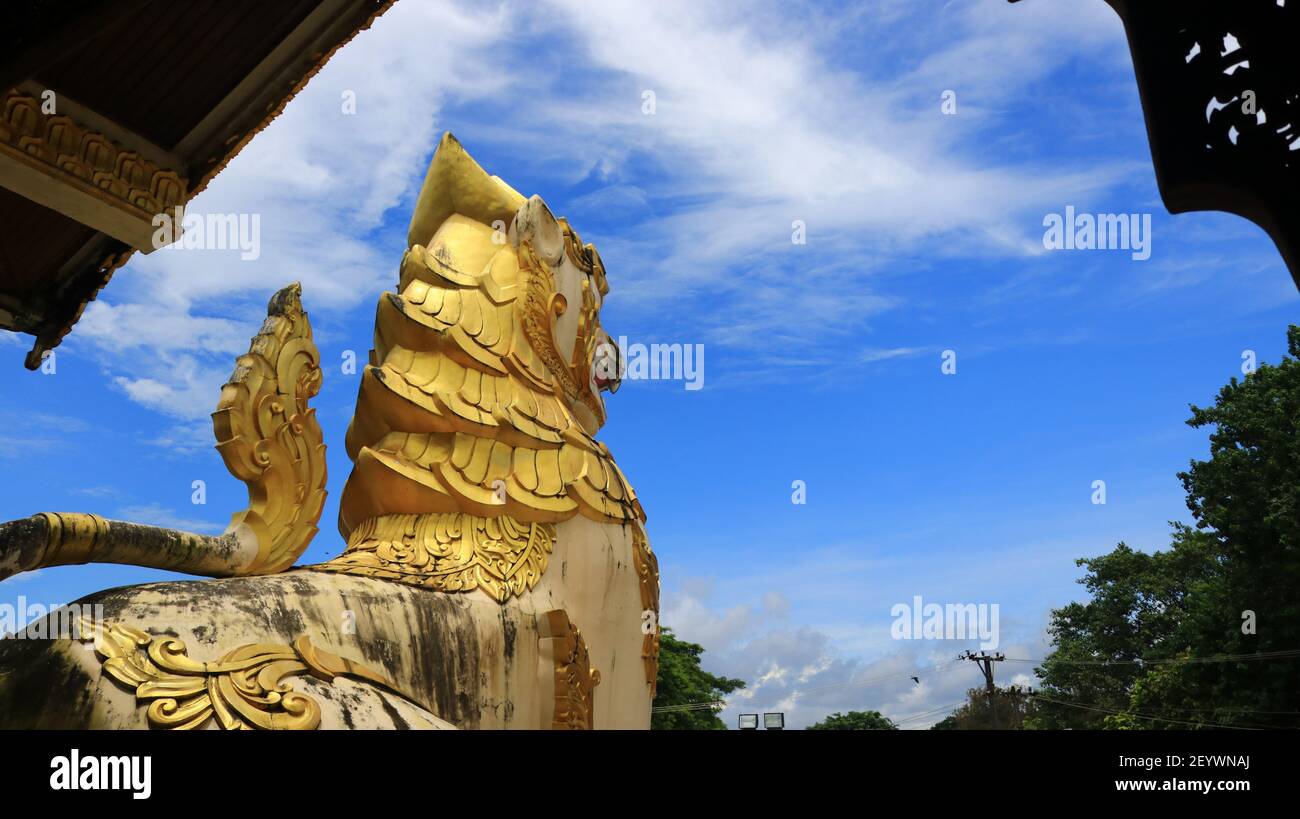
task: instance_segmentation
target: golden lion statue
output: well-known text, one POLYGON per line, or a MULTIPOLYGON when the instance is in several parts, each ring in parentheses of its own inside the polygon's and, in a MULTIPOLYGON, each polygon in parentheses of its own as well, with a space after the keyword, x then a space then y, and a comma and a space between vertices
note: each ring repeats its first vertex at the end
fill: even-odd
POLYGON ((608 286, 600 256, 536 196, 527 199, 477 165, 449 133, 436 150, 416 206, 396 292, 379 298, 374 341, 345 443, 354 467, 341 496, 339 527, 348 548, 327 564, 293 567, 316 533, 326 487, 323 437, 309 402, 321 385, 319 358, 296 284, 272 298, 266 322, 223 389, 213 417, 218 449, 232 473, 249 485, 250 504, 218 538, 76 514, 47 513, 0 525, 0 578, 48 566, 114 561, 223 579, 149 584, 100 592, 56 612, 0 646, 0 728, 648 728, 658 661, 658 567, 645 536, 642 506, 606 447, 594 438, 606 418, 602 392, 616 389, 621 364, 599 317, 608 286))

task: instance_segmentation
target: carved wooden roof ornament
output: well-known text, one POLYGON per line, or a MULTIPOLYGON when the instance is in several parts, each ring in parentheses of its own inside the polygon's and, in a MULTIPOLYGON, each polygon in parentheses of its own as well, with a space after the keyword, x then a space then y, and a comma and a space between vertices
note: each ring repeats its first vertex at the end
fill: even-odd
POLYGON ((78 321, 84 309, 135 251, 157 250, 157 215, 177 216, 255 135, 268 125, 338 50, 389 8, 395 0, 227 0, 221 3, 176 3, 165 0, 12 0, 0 5, 0 330, 28 333, 37 339, 24 364, 34 370, 78 321), (131 47, 142 30, 149 33, 150 48, 131 47))
POLYGON ((1300 288, 1300 67, 1295 60, 1295 45, 1300 36, 1300 1, 1267 0, 1106 0, 1124 22, 1135 68, 1158 183, 1164 203, 1171 213, 1218 210, 1243 216, 1263 228, 1274 241, 1300 288))

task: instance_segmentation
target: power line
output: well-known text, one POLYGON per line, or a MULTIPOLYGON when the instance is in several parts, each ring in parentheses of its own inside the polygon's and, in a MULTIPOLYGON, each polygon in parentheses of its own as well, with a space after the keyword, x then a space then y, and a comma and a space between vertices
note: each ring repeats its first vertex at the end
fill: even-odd
POLYGON ((1216 707, 1196 708, 1165 708, 1166 711, 1180 712, 1184 713, 1193 712, 1233 712, 1245 714, 1266 715, 1300 715, 1300 711, 1265 711, 1233 706, 1220 706, 1216 707))
POLYGON ((714 708, 725 708, 727 704, 725 700, 719 700, 715 701, 671 705, 655 707, 651 709, 652 713, 670 713, 688 711, 713 709, 714 708))
POLYGON ((946 711, 952 711, 964 704, 964 701, 954 703, 934 708, 927 711, 894 720, 895 725, 901 725, 905 723, 920 720, 927 718, 932 718, 937 715, 946 711))
POLYGON ((1206 657, 1172 658, 1150 660, 1139 658, 1131 660, 1074 660, 1052 657, 1036 660, 1025 658, 1004 658, 1010 662, 1042 664, 1047 662, 1063 665, 1098 666, 1135 666, 1255 661, 1300 658, 1300 649, 1269 652, 1259 652, 1247 654, 1225 655, 1214 655, 1206 657))
POLYGON ((1237 730, 1274 730, 1280 726, 1248 726, 1235 724, 1215 722, 1181 720, 1169 717, 1125 711, 1054 699, 1038 695, 1028 695, 1033 699, 1064 706, 1108 714, 1128 716, 1159 722, 1165 722, 1195 727, 1231 728, 1237 730))

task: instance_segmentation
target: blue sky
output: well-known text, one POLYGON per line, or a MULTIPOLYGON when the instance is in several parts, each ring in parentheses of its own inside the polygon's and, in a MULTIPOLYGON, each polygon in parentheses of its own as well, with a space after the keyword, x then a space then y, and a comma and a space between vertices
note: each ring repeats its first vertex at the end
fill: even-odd
MULTIPOLYGON (((317 408, 330 446, 331 498, 306 563, 338 554, 337 498, 350 467, 341 445, 358 384, 337 367, 345 351, 368 351, 376 296, 395 281, 411 206, 439 133, 451 129, 481 164, 526 194, 538 193, 602 251, 612 287, 602 321, 630 341, 705 345, 705 388, 692 392, 676 381, 625 382, 602 435, 642 498, 663 573, 665 624, 706 647, 706 668, 751 683, 725 712, 783 710, 796 728, 836 710, 876 709, 924 728, 981 679, 973 664, 951 664, 913 683, 906 675, 947 662, 974 642, 891 640, 891 606, 904 601, 999 604, 1002 650, 1012 657, 1041 658, 1049 609, 1081 596, 1075 558, 1108 552, 1119 540, 1149 550, 1167 544, 1168 521, 1189 519, 1175 472, 1209 450, 1205 434, 1185 427, 1188 403, 1208 403, 1252 349, 1263 362, 1281 358, 1287 324, 1300 320, 1300 298, 1269 239, 1251 223, 1219 213, 1170 217, 1160 204, 1122 25, 1102 1, 1000 2, 745 3, 709 10, 692 3, 463 3, 404 0, 339 55, 191 206, 191 212, 260 214, 261 257, 245 262, 233 251, 179 251, 136 257, 88 310, 47 376, 21 369, 28 338, 0 335, 0 520, 58 509, 218 533, 246 498, 213 449, 208 412, 276 288, 300 279, 327 371, 317 408), (1042 219, 1069 206, 1086 213, 1152 214, 1151 259, 1136 262, 1126 251, 1046 251, 1042 219), (193 480, 207 482, 207 505, 190 503, 193 480), (1106 481, 1107 504, 1092 504, 1093 480, 1106 481), (941 373, 943 351, 956 352, 957 373, 941 373), (795 480, 807 484, 807 504, 790 502, 795 480), (806 244, 791 243, 794 221, 806 224, 806 244), (343 115, 341 97, 355 92, 356 115, 343 115), (643 113, 644 91, 654 91, 654 114, 643 113), (951 89, 957 113, 940 110, 951 89)), ((49 569, 0 584, 0 601, 66 602, 97 589, 170 576, 126 566, 49 569)), ((1008 663, 999 680, 1028 674, 1030 665, 1008 663)))

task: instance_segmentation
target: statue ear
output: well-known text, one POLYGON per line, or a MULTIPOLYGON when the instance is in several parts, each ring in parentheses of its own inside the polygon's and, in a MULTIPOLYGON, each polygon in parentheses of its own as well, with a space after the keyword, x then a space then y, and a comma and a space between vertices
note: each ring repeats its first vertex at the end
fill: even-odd
POLYGON ((549 208, 539 196, 533 195, 517 212, 511 226, 510 238, 516 248, 521 241, 528 241, 541 258, 549 264, 554 265, 561 261, 564 251, 564 232, 558 221, 549 208))

